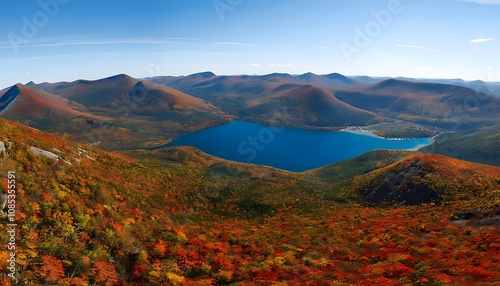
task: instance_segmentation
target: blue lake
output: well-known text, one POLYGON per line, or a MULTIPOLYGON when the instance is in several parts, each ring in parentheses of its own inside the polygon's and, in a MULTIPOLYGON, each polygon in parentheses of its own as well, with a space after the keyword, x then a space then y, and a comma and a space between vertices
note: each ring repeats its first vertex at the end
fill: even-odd
POLYGON ((330 132, 278 127, 269 127, 244 121, 234 121, 227 124, 181 136, 168 144, 160 147, 185 146, 193 146, 209 154, 222 158, 235 161, 269 166, 289 171, 300 172, 352 158, 376 149, 407 150, 418 148, 433 143, 431 138, 396 140, 390 140, 371 135, 340 131, 330 132))

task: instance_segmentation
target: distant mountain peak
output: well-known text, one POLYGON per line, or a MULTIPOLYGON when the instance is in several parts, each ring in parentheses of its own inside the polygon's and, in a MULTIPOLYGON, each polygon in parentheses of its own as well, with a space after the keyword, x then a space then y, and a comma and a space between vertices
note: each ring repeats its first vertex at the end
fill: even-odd
POLYGON ((291 79, 295 78, 291 75, 287 73, 272 73, 270 74, 264 75, 261 77, 265 79, 272 78, 280 78, 291 79))
POLYGON ((16 90, 16 89, 18 90, 25 87, 26 86, 20 83, 18 83, 16 84, 15 85, 11 87, 11 91, 12 89, 16 90))
POLYGON ((217 76, 212 72, 210 71, 206 71, 204 72, 197 73, 190 75, 190 77, 194 77, 197 76, 195 77, 209 78, 217 76))
POLYGON ((335 72, 336 73, 333 73, 325 75, 323 76, 329 79, 338 80, 346 82, 352 82, 353 80, 347 77, 346 76, 335 72))
POLYGON ((332 78, 345 78, 347 77, 339 73, 334 72, 336 73, 332 73, 325 75, 325 77, 332 78))
POLYGON ((129 79, 133 79, 132 77, 126 74, 119 74, 106 78, 104 79, 106 80, 118 80, 129 79))
POLYGON ((0 98, 0 112, 4 111, 9 105, 12 102, 22 93, 22 91, 25 87, 25 86, 19 83, 18 83, 5 92, 0 98))
POLYGON ((317 76, 319 76, 311 72, 306 72, 308 73, 305 73, 301 75, 299 75, 299 78, 308 78, 317 76))
POLYGON ((324 77, 330 79, 330 80, 334 80, 339 81, 343 83, 346 83, 351 84, 356 82, 352 79, 341 74, 337 73, 332 73, 330 74, 324 75, 324 77))
POLYGON ((408 84, 410 85, 414 84, 413 82, 405 80, 400 79, 390 78, 391 79, 387 79, 375 84, 374 87, 379 88, 385 88, 390 87, 396 85, 408 84))

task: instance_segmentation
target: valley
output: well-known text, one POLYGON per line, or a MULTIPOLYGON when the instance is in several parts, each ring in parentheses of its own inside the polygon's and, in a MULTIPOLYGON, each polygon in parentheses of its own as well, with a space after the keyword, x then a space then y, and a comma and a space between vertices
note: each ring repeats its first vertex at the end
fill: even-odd
MULTIPOLYGON (((183 77, 160 77, 140 79, 119 75, 93 81, 18 84, 2 91, 0 101, 0 166, 0 173, 16 172, 17 232, 16 248, 17 278, 24 283, 59 285, 457 285, 495 285, 500 281, 498 209, 500 205, 499 98, 461 86, 390 79, 361 80, 336 74, 320 75, 309 73, 301 75, 275 74, 260 76, 220 76, 207 72, 183 77), (183 140, 194 136, 198 145, 183 140)), ((2 248, 0 268, 6 274, 9 253, 2 248)), ((8 237, 0 236, 0 242, 6 245, 8 237)), ((0 231, 6 233, 7 225, 1 224, 0 231)))
POLYGON ((167 144, 182 135, 239 120, 269 126, 325 131, 337 131, 350 126, 364 126, 373 130, 376 135, 389 138, 429 138, 439 134, 453 134, 453 136, 439 136, 435 146, 423 149, 454 157, 461 156, 456 148, 445 148, 461 140, 475 156, 463 156, 459 158, 498 166, 497 157, 482 154, 488 152, 498 152, 498 141, 489 135, 496 132, 500 106, 499 98, 462 86, 433 82, 429 83, 412 80, 366 78, 362 81, 355 77, 350 78, 336 73, 325 75, 305 74, 301 75, 275 74, 260 76, 218 76, 210 72, 205 72, 182 77, 158 77, 143 79, 135 79, 123 74, 93 81, 81 80, 70 82, 21 84, 3 90, 1 116, 65 137, 112 151, 121 151, 153 147, 167 144), (481 141, 482 148, 478 148, 474 140, 481 141), (478 136, 470 137, 471 132, 478 136))
MULTIPOLYGON (((322 168, 299 174, 256 165, 236 163, 210 156, 192 147, 167 148, 153 151, 137 150, 113 154, 8 121, 0 118, 0 139, 7 147, 0 160, 0 171, 15 170, 18 179, 17 188, 19 237, 16 250, 19 281, 76 285, 99 283, 106 285, 217 285, 238 284, 247 285, 276 283, 301 284, 308 283, 345 285, 362 283, 383 284, 431 283, 467 285, 472 281, 493 286, 500 278, 497 255, 500 235, 495 217, 478 213, 495 213, 499 203, 500 168, 463 161, 442 156, 411 152, 378 150, 322 168), (62 161, 41 154, 55 153, 62 161), (463 214, 471 213, 464 221, 463 214)), ((5 262, 8 253, 2 249, 0 255, 5 262)))
POLYGON ((500 286, 500 57, 499 51, 500 0, 401 1, 397 0, 323 1, 257 1, 229 0, 195 1, 97 1, 41 0, 37 1, 2 1, 0 36, 0 152, 0 285, 92 286, 500 286))
POLYGON ((309 130, 281 127, 272 127, 255 124, 244 121, 232 121, 231 123, 181 136, 168 144, 157 148, 179 146, 193 146, 207 153, 218 157, 240 162, 271 166, 280 169, 296 172, 301 172, 355 157, 376 149, 399 150, 417 150, 433 143, 432 138, 420 138, 416 139, 404 138, 382 138, 365 129, 365 132, 360 132, 361 128, 357 127, 343 129, 343 131, 329 131, 309 130))

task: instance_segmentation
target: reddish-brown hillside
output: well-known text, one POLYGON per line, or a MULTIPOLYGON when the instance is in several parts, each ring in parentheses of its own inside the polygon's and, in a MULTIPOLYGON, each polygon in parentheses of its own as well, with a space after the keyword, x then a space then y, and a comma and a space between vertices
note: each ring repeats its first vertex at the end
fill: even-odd
POLYGON ((500 99, 487 94, 478 92, 468 88, 445 84, 412 82, 392 79, 368 86, 355 88, 348 91, 338 91, 334 95, 342 101, 362 109, 386 115, 390 117, 456 129, 466 127, 472 124, 483 124, 488 121, 493 122, 499 119, 497 110, 500 110, 500 99))
POLYGON ((288 113, 287 119, 290 125, 300 126, 302 124, 308 126, 321 127, 351 125, 366 125, 382 120, 377 115, 367 111, 356 108, 341 101, 334 97, 330 92, 325 89, 310 85, 283 84, 269 92, 268 96, 253 100, 247 103, 246 110, 250 113, 271 113, 273 109, 284 110, 288 113))
POLYGON ((424 203, 435 202, 466 201, 472 199, 483 200, 485 205, 494 206, 499 203, 496 188, 500 187, 500 168, 492 166, 469 162, 434 154, 420 154, 403 160, 354 179, 351 191, 354 191, 354 197, 360 201, 371 204, 376 203, 397 203, 414 205, 424 203))
POLYGON ((60 96, 80 103, 93 111, 102 112, 116 113, 116 110, 126 108, 128 113, 135 113, 139 115, 158 117, 162 118, 175 116, 178 112, 182 115, 187 115, 196 112, 219 113, 218 109, 211 104, 205 101, 174 89, 147 81, 140 81, 123 74, 107 78, 94 81, 79 80, 71 83, 59 83, 44 87, 49 91, 60 96))
POLYGON ((63 82, 52 84, 44 84, 38 85, 46 91, 51 93, 80 103, 87 107, 92 106, 110 105, 118 100, 123 96, 127 96, 137 81, 127 75, 122 74, 94 81, 84 80, 79 80, 72 82, 63 82))
POLYGON ((181 133, 191 132, 197 130, 228 122, 231 118, 208 102, 173 89, 145 81, 139 81, 124 75, 120 75, 97 81, 78 81, 71 83, 65 83, 32 85, 40 88, 44 87, 45 91, 19 84, 13 87, 0 98, 0 108, 2 117, 28 125, 45 131, 49 131, 84 143, 99 144, 103 148, 117 150, 162 144, 181 133), (56 91, 58 95, 50 94, 47 90, 56 91))
MULTIPOLYGON (((432 182, 434 189, 450 190, 443 193, 458 195, 443 199, 446 204, 373 208, 347 202, 338 203, 329 199, 327 195, 338 190, 311 178, 262 167, 232 163, 211 157, 191 148, 128 152, 139 159, 136 164, 92 147, 67 140, 5 120, 0 119, 0 140, 5 147, 0 154, 0 179, 6 184, 5 175, 15 171, 16 211, 16 276, 20 284, 51 285, 229 285, 342 285, 497 285, 500 280, 500 272, 498 256, 500 235, 494 216, 499 213, 489 206, 498 199, 494 178, 499 172, 491 167, 454 160, 440 156, 418 155, 368 174, 375 177, 392 171, 409 174, 412 168, 426 174, 421 180, 432 182), (463 179, 463 186, 457 185, 463 179)), ((10 249, 0 249, 0 270, 4 282, 9 283, 10 249)), ((2 235, 0 243, 8 245, 10 236, 2 235)), ((12 230, 3 222, 0 233, 12 230)))
POLYGON ((12 120, 31 123, 31 126, 51 130, 70 121, 71 120, 77 118, 88 120, 105 120, 105 117, 90 114, 84 106, 78 103, 53 95, 49 93, 25 86, 21 84, 16 84, 0 97, 0 115, 5 118, 12 120))
POLYGON ((163 114, 174 112, 182 114, 189 114, 195 112, 204 112, 208 113, 212 112, 216 113, 220 113, 219 110, 210 103, 198 98, 192 96, 171 88, 146 81, 139 81, 134 86, 129 95, 138 106, 132 109, 133 112, 141 113, 147 115, 155 114, 159 116, 163 114))

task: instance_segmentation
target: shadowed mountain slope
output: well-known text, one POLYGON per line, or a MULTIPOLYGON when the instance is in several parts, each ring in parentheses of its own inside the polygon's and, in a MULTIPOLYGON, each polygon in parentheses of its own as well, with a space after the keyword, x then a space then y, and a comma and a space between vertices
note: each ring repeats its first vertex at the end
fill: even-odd
POLYGON ((185 133, 225 123, 232 118, 208 102, 173 89, 150 82, 137 80, 125 75, 119 75, 95 81, 80 80, 70 83, 65 82, 52 84, 47 83, 26 87, 19 85, 0 97, 0 101, 5 105, 11 103, 6 111, 2 112, 2 116, 9 119, 25 123, 31 126, 56 133, 86 143, 99 144, 104 148, 119 150, 141 147, 165 143, 174 138, 180 133, 185 133), (19 86, 26 92, 21 92, 22 97, 17 100, 16 93, 19 86), (33 87, 44 88, 43 92, 33 87))
POLYGON ((459 201, 467 202, 473 198, 480 200, 486 205, 494 208, 498 203, 498 187, 500 187, 500 168, 492 166, 473 163, 438 155, 421 154, 407 158, 388 166, 354 178, 347 192, 351 198, 363 203, 373 205, 391 205, 398 204, 415 205, 432 202, 439 203, 447 203, 459 201))
POLYGON ((494 97, 487 94, 477 92, 468 88, 444 84, 426 83, 419 83, 390 79, 372 85, 353 89, 349 91, 338 91, 334 93, 338 99, 359 108, 367 110, 393 118, 441 127, 457 129, 473 127, 497 121, 499 117, 497 110, 500 110, 500 99, 494 97))
POLYGON ((170 78, 166 80, 159 77, 151 80, 165 84, 211 102, 225 111, 246 120, 264 124, 273 124, 277 121, 285 122, 289 126, 307 128, 333 128, 348 125, 364 125, 379 122, 382 118, 371 113, 348 105, 332 97, 330 92, 327 88, 353 87, 360 83, 338 74, 322 76, 309 73, 297 76, 277 73, 261 76, 217 76, 210 72, 193 75, 174 80, 170 78), (276 113, 287 117, 285 118, 276 118, 276 113))
POLYGON ((33 127, 54 132, 63 129, 68 125, 75 124, 79 125, 89 120, 108 120, 103 116, 99 116, 92 114, 81 104, 32 88, 20 84, 16 84, 0 97, 0 115, 5 118, 12 120, 23 122, 33 127))
POLYGON ((373 113, 359 109, 338 100, 327 90, 311 85, 284 84, 268 92, 265 97, 252 100, 247 103, 244 111, 239 111, 240 114, 244 112, 247 117, 256 117, 255 114, 272 114, 273 110, 282 110, 286 115, 286 124, 293 126, 322 127, 358 125, 365 125, 380 122, 382 118, 373 113))
MULTIPOLYGON (((339 191, 333 185, 309 177, 258 166, 232 163, 209 156, 193 148, 173 148, 151 152, 141 151, 126 152, 128 156, 119 156, 5 120, 0 118, 0 140, 6 148, 0 152, 0 173, 13 172, 16 180, 16 205, 16 232, 22 239, 16 240, 16 263, 24 266, 15 270, 20 283, 42 285, 226 285, 230 284, 259 285, 286 283, 291 285, 324 284, 360 284, 377 285, 418 284, 425 280, 434 283, 468 285, 472 284, 493 285, 500 279, 497 250, 500 237, 497 227, 486 217, 497 214, 498 202, 498 169, 439 156, 417 155, 352 179, 352 198, 364 203, 372 197, 371 192, 363 193, 363 186, 370 186, 378 192, 385 183, 394 186, 394 190, 381 198, 392 207, 386 208, 366 207, 354 202, 337 203, 328 199, 328 193, 339 191), (398 200, 414 193, 426 198, 434 191, 444 203, 413 206, 397 206, 398 200), (410 190, 405 187, 422 186, 410 190)), ((7 274, 10 250, 0 249, 0 270, 7 274)), ((0 231, 4 233, 10 229, 6 224, 0 224, 0 231)), ((8 243, 8 236, 0 236, 0 243, 8 243)), ((4 176, 1 183, 7 188, 7 180, 4 176)))

